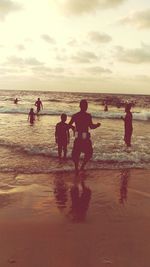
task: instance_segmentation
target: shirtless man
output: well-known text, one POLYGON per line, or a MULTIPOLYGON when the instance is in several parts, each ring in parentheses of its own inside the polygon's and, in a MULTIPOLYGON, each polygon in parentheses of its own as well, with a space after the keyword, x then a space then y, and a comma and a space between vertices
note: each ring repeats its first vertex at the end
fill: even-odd
POLYGON ((39 97, 35 103, 36 108, 37 106, 37 115, 41 109, 42 108, 43 110, 43 105, 41 100, 40 99, 39 97))
POLYGON ((72 116, 71 121, 70 119, 69 125, 72 126, 72 124, 75 124, 75 137, 74 144, 72 152, 72 156, 73 162, 74 160, 76 174, 78 174, 79 162, 81 152, 84 153, 84 157, 83 162, 80 169, 83 170, 86 164, 90 159, 92 156, 93 152, 92 143, 90 137, 89 128, 91 129, 95 129, 101 125, 100 123, 94 124, 93 123, 91 114, 87 113, 88 105, 87 101, 83 99, 83 100, 80 101, 80 111, 72 116))

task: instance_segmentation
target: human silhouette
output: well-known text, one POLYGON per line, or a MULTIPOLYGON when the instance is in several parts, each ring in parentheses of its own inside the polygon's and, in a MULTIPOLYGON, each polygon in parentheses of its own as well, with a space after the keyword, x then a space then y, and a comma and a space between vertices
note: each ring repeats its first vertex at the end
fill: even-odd
POLYGON ((17 104, 18 102, 18 98, 15 98, 14 100, 14 104, 17 104))
POLYGON ((107 100, 105 100, 104 103, 104 111, 107 112, 108 111, 108 107, 107 100))
POLYGON ((80 222, 85 220, 87 211, 88 209, 91 197, 91 192, 90 188, 85 185, 84 181, 82 181, 81 184, 81 190, 80 192, 79 185, 75 183, 71 188, 70 190, 71 202, 71 207, 70 209, 69 214, 74 222, 80 222))
POLYGON ((105 112, 108 111, 108 106, 105 102, 104 109, 105 112))
POLYGON ((130 173, 131 172, 127 169, 125 169, 121 171, 121 176, 120 191, 120 199, 119 199, 121 204, 125 204, 124 203, 127 199, 127 195, 128 181, 130 173))
POLYGON ((124 138, 125 144, 128 146, 126 147, 131 147, 131 139, 133 130, 132 121, 132 114, 130 110, 131 110, 131 106, 133 105, 130 104, 126 104, 125 109, 126 114, 124 118, 122 117, 121 117, 124 121, 124 127, 125 131, 124 138))
POLYGON ((69 125, 75 124, 75 138, 73 147, 72 152, 72 156, 73 162, 74 160, 76 174, 78 175, 79 169, 79 164, 80 154, 83 153, 84 153, 84 157, 83 162, 80 169, 83 170, 86 164, 90 159, 92 156, 93 152, 92 143, 90 137, 89 128, 91 129, 95 129, 101 125, 100 123, 94 124, 93 125, 91 113, 90 114, 86 112, 88 108, 88 102, 84 99, 80 101, 80 111, 72 116, 71 121, 70 119, 69 125))
POLYGON ((35 103, 36 108, 37 106, 37 115, 40 111, 42 107, 43 110, 43 105, 41 100, 40 99, 39 97, 35 103))
POLYGON ((61 120, 60 122, 56 124, 55 131, 55 139, 58 146, 58 156, 60 160, 62 156, 62 151, 64 155, 64 159, 66 159, 67 155, 67 144, 69 144, 70 138, 69 130, 69 126, 66 122, 67 118, 67 115, 63 113, 61 116, 61 120))
POLYGON ((31 108, 29 114, 28 115, 28 119, 31 125, 33 125, 35 120, 35 115, 34 110, 35 109, 31 108))

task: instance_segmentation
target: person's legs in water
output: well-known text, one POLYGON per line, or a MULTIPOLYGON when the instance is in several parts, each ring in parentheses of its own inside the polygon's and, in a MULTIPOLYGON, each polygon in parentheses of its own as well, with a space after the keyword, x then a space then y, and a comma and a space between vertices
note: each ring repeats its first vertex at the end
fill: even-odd
POLYGON ((88 140, 84 140, 83 142, 82 149, 83 154, 84 152, 84 157, 83 162, 81 166, 80 170, 83 171, 85 166, 87 162, 91 159, 93 152, 92 144, 90 139, 86 139, 88 140))
POLYGON ((58 155, 59 159, 61 159, 62 153, 62 144, 58 143, 58 155))
POLYGON ((124 139, 127 146, 127 147, 131 147, 131 140, 132 132, 128 132, 127 134, 126 132, 124 139))
POLYGON ((65 144, 63 147, 63 151, 64 157, 63 157, 66 161, 67 155, 67 146, 65 144))
POLYGON ((81 141, 79 139, 75 139, 73 148, 72 153, 72 158, 74 162, 75 166, 75 172, 77 176, 79 172, 79 162, 81 151, 81 143, 80 145, 81 141))

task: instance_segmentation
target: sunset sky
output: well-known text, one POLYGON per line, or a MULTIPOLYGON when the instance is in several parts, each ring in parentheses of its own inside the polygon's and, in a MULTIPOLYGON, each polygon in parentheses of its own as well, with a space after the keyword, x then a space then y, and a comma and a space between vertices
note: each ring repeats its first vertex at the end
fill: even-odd
POLYGON ((53 90, 91 92, 150 94, 150 0, 39 0, 32 0, 28 1, 22 0, 15 1, 11 0, 0 0, 0 89, 53 90))

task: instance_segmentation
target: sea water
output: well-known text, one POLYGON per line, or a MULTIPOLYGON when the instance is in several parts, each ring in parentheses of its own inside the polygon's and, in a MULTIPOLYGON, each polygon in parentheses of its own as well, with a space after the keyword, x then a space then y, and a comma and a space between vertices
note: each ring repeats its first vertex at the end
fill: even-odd
POLYGON ((92 169, 98 168, 102 169, 131 168, 150 168, 150 162, 150 96, 138 95, 121 95, 90 93, 79 93, 36 91, 28 91, 0 90, 0 168, 1 172, 30 173, 45 173, 61 171, 72 171, 74 168, 71 158, 71 152, 74 139, 72 131, 70 130, 71 139, 68 148, 68 161, 59 162, 57 158, 57 146, 55 142, 55 126, 60 120, 60 115, 65 112, 68 116, 67 123, 73 114, 79 111, 79 103, 81 99, 87 99, 89 105, 88 112, 92 115, 94 123, 101 122, 101 127, 91 131, 91 137, 94 151, 92 160, 88 163, 87 168, 92 169), (123 104, 128 101, 135 103, 132 109, 133 117, 133 126, 132 147, 127 150, 124 142, 124 123, 120 117, 125 115, 123 104), (39 96, 43 104, 43 109, 37 117, 33 126, 31 126, 28 120, 28 114, 31 107, 36 111, 35 102, 39 96), (106 99, 108 103, 108 112, 105 112, 103 104, 106 99), (13 104, 16 97, 19 99, 18 104, 13 104))

